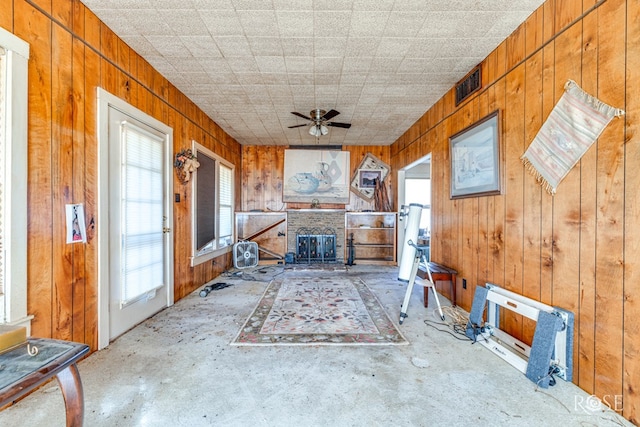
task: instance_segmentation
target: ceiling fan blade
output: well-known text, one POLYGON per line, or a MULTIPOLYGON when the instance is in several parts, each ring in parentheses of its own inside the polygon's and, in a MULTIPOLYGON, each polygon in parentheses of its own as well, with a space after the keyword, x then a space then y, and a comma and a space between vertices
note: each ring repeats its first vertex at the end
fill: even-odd
POLYGON ((291 112, 291 114, 293 114, 306 120, 310 120, 310 117, 297 112, 291 112))
POLYGON ((298 125, 288 126, 288 128, 296 128, 306 126, 308 126, 308 124, 302 124, 298 125))
POLYGON ((329 120, 334 117, 340 114, 339 112, 333 109, 330 110, 322 116, 322 119, 327 120, 329 120))
POLYGON ((350 128, 352 124, 348 123, 332 122, 328 122, 327 121, 326 126, 338 127, 343 128, 350 128))

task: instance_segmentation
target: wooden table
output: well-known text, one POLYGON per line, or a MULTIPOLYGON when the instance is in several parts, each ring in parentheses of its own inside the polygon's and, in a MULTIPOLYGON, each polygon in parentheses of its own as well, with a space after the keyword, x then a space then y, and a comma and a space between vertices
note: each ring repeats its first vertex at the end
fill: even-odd
POLYGON ((67 426, 82 426, 84 414, 84 399, 82 385, 76 362, 90 351, 88 345, 71 342, 49 339, 29 338, 27 342, 10 350, 0 354, 0 408, 1 408, 25 395, 55 376, 59 383, 65 403, 67 426), (33 356, 29 355, 27 347, 28 343, 31 348, 36 347, 38 352, 33 356))
MULTIPOLYGON (((428 266, 434 283, 438 281, 451 281, 451 302, 452 306, 456 306, 456 287, 457 271, 443 265, 433 262, 428 262, 428 266)), ((428 280, 428 277, 424 265, 419 265, 418 276, 428 280)), ((428 288, 424 287, 424 307, 428 307, 428 288)))

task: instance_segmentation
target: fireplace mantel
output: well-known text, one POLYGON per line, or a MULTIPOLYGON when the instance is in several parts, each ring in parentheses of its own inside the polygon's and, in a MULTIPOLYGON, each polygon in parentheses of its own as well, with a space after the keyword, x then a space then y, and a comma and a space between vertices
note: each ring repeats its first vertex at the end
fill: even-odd
POLYGON ((343 213, 347 211, 344 209, 333 209, 313 208, 306 208, 304 209, 287 209, 287 212, 299 212, 303 213, 316 212, 328 212, 326 213, 335 212, 341 212, 343 213))

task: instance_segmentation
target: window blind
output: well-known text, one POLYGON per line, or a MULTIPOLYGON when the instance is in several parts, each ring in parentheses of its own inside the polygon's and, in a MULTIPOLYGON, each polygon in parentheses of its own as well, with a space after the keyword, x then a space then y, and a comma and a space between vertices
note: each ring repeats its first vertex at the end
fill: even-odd
POLYGON ((220 195, 219 202, 219 213, 220 217, 219 226, 219 243, 220 247, 225 246, 231 243, 232 232, 233 228, 233 214, 232 209, 233 187, 233 178, 232 169, 224 165, 220 164, 219 173, 219 191, 220 195))
POLYGON ((4 49, 0 46, 0 179, 0 268, 0 295, 3 295, 5 291, 5 275, 6 267, 5 262, 6 258, 5 253, 5 207, 5 174, 6 168, 5 164, 6 160, 6 143, 5 139, 6 115, 5 97, 6 87, 6 58, 4 49))
POLYGON ((134 301, 160 287, 164 284, 163 194, 163 139, 127 122, 122 122, 121 129, 122 158, 121 165, 122 180, 121 209, 121 228, 122 232, 121 253, 121 306, 134 301))

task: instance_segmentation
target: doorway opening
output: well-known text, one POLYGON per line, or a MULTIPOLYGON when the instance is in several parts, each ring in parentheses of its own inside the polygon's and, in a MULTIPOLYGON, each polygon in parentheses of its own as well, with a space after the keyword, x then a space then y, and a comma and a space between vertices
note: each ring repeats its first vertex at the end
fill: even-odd
MULTIPOLYGON (((430 153, 425 156, 410 164, 398 171, 398 207, 408 206, 412 203, 423 205, 419 228, 419 243, 429 245, 431 233, 431 155, 430 153)), ((401 259, 401 254, 405 241, 404 225, 407 223, 405 220, 398 228, 398 259, 401 259)), ((401 222, 404 219, 400 217, 401 222)))

